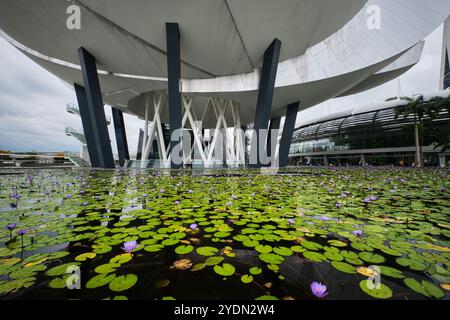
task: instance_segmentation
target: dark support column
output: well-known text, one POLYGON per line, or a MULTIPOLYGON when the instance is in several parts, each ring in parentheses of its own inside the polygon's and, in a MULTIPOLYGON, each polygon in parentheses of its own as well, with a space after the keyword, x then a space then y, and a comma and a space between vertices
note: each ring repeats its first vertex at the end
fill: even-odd
POLYGON ((276 76, 280 52, 281 46, 281 42, 276 38, 267 49, 264 54, 263 66, 262 68, 256 110, 254 125, 254 131, 252 139, 251 153, 256 156, 256 164, 250 164, 252 167, 261 168, 261 162, 259 148, 260 145, 259 140, 264 141, 268 137, 265 135, 260 135, 260 130, 267 130, 269 122, 271 111, 276 76))
POLYGON ((126 160, 130 160, 127 140, 125 126, 123 115, 122 111, 113 107, 112 108, 112 113, 115 131, 119 161, 120 166, 124 166, 126 160))
MULTIPOLYGON (((182 125, 181 100, 180 89, 181 68, 180 65, 180 35, 178 25, 177 23, 166 23, 167 58, 168 93, 169 112, 170 124, 170 131, 171 139, 175 140, 170 143, 169 150, 170 155, 172 150, 178 143, 181 143, 181 135, 177 137, 173 137, 173 132, 178 129, 181 129, 182 125)), ((173 162, 173 157, 171 157, 171 166, 173 169, 182 167, 182 164, 177 164, 173 162)))
POLYGON ((104 168, 115 168, 114 160, 105 116, 103 100, 98 77, 95 58, 88 51, 81 47, 78 51, 83 78, 85 86, 87 99, 97 151, 99 156, 99 167, 104 168))
POLYGON ((270 124, 269 129, 267 143, 267 156, 270 158, 272 158, 272 147, 271 143, 272 137, 272 133, 277 133, 272 131, 278 131, 280 127, 281 118, 279 117, 276 118, 272 118, 270 121, 270 124))
POLYGON ((89 111, 85 89, 81 86, 77 84, 74 84, 74 88, 76 93, 80 115, 82 122, 83 130, 85 137, 89 155, 90 162, 92 167, 99 167, 98 152, 97 152, 95 140, 92 125, 92 123, 89 111))
POLYGON ((140 129, 139 130, 138 147, 137 149, 136 160, 141 160, 142 155, 142 151, 144 135, 144 130, 140 129))
POLYGON ((296 121, 297 115, 299 108, 299 101, 289 105, 287 108, 286 116, 280 144, 279 157, 279 167, 286 167, 288 163, 289 156, 289 152, 291 144, 296 121))

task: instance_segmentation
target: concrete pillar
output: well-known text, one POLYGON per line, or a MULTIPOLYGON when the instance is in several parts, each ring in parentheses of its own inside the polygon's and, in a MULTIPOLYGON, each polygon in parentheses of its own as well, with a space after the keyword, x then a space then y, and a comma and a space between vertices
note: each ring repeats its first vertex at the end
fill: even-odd
POLYGON ((126 134, 125 125, 122 111, 116 108, 112 108, 112 112, 115 131, 116 140, 118 152, 120 166, 124 166, 125 161, 130 159, 129 153, 126 134))
MULTIPOLYGON (((175 130, 181 129, 182 125, 181 99, 180 90, 181 69, 180 64, 180 35, 178 25, 177 23, 166 23, 167 62, 168 90, 169 118, 171 141, 169 148, 169 156, 172 152, 173 148, 181 142, 182 137, 181 132, 176 138, 173 134, 175 130)), ((174 155, 171 159, 171 169, 182 168, 182 163, 178 163, 173 159, 179 155, 174 155)))
POLYGON ((104 168, 115 168, 115 165, 105 116, 103 100, 98 77, 95 57, 82 47, 78 51, 85 88, 89 113, 91 117, 92 127, 94 135, 96 147, 98 153, 99 167, 104 168))
POLYGON ((140 160, 142 156, 142 152, 144 136, 144 130, 140 129, 139 130, 139 134, 138 145, 137 149, 136 160, 140 160))
POLYGON ((325 155, 324 158, 324 166, 329 166, 329 160, 327 155, 325 155))
POLYGON ((280 117, 276 117, 278 118, 273 118, 270 120, 270 124, 269 129, 267 141, 267 155, 271 160, 271 164, 270 162, 269 166, 273 165, 276 155, 275 153, 276 145, 272 145, 272 139, 276 139, 273 135, 277 137, 278 138, 279 131, 281 119, 280 117))
POLYGON ((85 136, 90 162, 92 167, 99 167, 99 158, 96 141, 95 140, 91 117, 89 110, 86 94, 85 88, 74 83, 74 87, 77 98, 80 115, 82 121, 83 131, 85 136))
POLYGON ((266 146, 261 142, 266 141, 267 137, 261 130, 267 130, 268 128, 272 105, 275 82, 281 47, 281 43, 278 39, 274 39, 270 46, 265 51, 259 86, 254 125, 254 131, 251 144, 251 155, 250 159, 255 159, 257 163, 251 163, 250 167, 260 168, 262 165, 260 157, 260 148, 266 146))
POLYGON ((289 153, 295 127, 296 120, 299 107, 299 102, 294 102, 296 103, 290 104, 287 108, 285 122, 280 143, 279 160, 279 167, 286 167, 288 163, 289 157, 289 153))

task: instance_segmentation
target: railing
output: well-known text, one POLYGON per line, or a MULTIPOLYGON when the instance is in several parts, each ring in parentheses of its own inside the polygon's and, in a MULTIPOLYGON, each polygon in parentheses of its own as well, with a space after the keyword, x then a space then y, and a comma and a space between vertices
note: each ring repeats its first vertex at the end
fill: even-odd
POLYGON ((66 127, 65 130, 66 135, 68 136, 72 136, 79 140, 81 143, 86 144, 86 140, 84 134, 85 133, 81 130, 78 130, 70 127, 66 127))
MULTIPOLYGON (((80 116, 80 111, 78 106, 72 103, 67 103, 66 106, 66 111, 69 113, 80 116)), ((108 126, 109 125, 111 124, 111 118, 110 116, 106 116, 106 120, 108 126)))

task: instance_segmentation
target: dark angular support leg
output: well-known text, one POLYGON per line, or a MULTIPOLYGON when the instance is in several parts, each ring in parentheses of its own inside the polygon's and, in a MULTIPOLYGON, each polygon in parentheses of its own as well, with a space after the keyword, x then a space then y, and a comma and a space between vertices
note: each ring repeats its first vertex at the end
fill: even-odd
POLYGON ((115 131, 117 146, 120 166, 124 166, 126 160, 130 160, 126 134, 125 125, 122 111, 118 109, 112 107, 112 113, 115 131))
POLYGON ((269 129, 267 143, 267 156, 272 159, 271 162, 273 161, 272 156, 272 151, 276 151, 274 150, 272 150, 272 142, 271 144, 272 138, 272 134, 276 134, 275 130, 276 131, 278 131, 280 127, 281 118, 279 117, 275 118, 273 118, 270 120, 270 124, 269 129))
POLYGON ((256 163, 250 165, 259 169, 262 165, 260 157, 260 146, 264 144, 258 142, 261 141, 266 141, 267 135, 262 134, 261 130, 267 130, 269 122, 271 111, 276 76, 280 52, 281 46, 281 42, 276 38, 267 49, 264 54, 263 66, 262 68, 256 110, 254 125, 254 130, 252 140, 250 153, 254 156, 256 155, 256 163))
POLYGON ((74 87, 76 94, 82 122, 83 130, 85 137, 89 155, 90 162, 92 167, 99 167, 98 150, 97 152, 95 139, 93 131, 91 118, 88 105, 86 94, 84 87, 81 86, 74 83, 74 87))
POLYGON ((291 146, 292 139, 295 126, 297 115, 299 108, 299 102, 291 104, 287 107, 286 117, 281 139, 280 145, 279 156, 279 167, 286 167, 288 163, 290 146, 291 146))
POLYGON ((140 160, 142 156, 143 139, 144 137, 144 130, 140 129, 139 132, 138 144, 137 151, 136 160, 140 160))
MULTIPOLYGON (((169 154, 171 154, 175 146, 181 143, 181 134, 175 137, 173 133, 182 127, 181 97, 180 92, 180 80, 181 76, 180 57, 180 35, 178 25, 177 23, 166 23, 167 58, 168 91, 169 114, 170 122, 170 132, 172 140, 169 147, 169 154)), ((173 155, 171 158, 171 167, 175 169, 182 167, 182 163, 176 163, 173 159, 179 155, 173 155)))
POLYGON ((87 99, 97 151, 99 156, 99 167, 104 168, 115 168, 114 160, 105 116, 103 100, 98 77, 95 58, 88 51, 81 47, 78 51, 83 78, 85 86, 87 99))

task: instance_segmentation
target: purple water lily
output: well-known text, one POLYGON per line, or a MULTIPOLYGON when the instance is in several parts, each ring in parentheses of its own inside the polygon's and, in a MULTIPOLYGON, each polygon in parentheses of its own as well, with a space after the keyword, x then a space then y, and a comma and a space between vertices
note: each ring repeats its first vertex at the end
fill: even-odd
POLYGON ((314 282, 311 283, 310 287, 313 294, 315 296, 319 298, 323 298, 328 295, 327 289, 326 285, 319 283, 314 281, 314 282))
POLYGON ((337 209, 341 208, 342 205, 338 202, 335 203, 336 208, 339 208, 337 209))
POLYGON ((121 248, 123 250, 128 253, 130 253, 134 250, 135 250, 137 246, 137 242, 138 241, 135 240, 131 241, 125 242, 121 248))
POLYGON ((181 201, 177 200, 174 202, 176 205, 179 205, 181 201))
POLYGON ((294 224, 295 223, 294 219, 288 219, 289 224, 294 224))
POLYGON ((194 223, 190 225, 189 228, 194 231, 194 230, 198 229, 198 224, 196 223, 194 223))
POLYGON ((355 230, 351 233, 359 237, 362 236, 363 232, 362 230, 355 230))
POLYGON ((10 231, 14 230, 17 226, 17 224, 15 223, 11 223, 7 225, 6 228, 10 231))
POLYGON ((188 189, 188 194, 192 194, 193 190, 191 188, 189 191, 188 189))
POLYGON ((226 202, 226 204, 225 204, 227 207, 232 205, 232 202, 226 202))
POLYGON ((28 231, 23 229, 19 230, 16 232, 19 236, 25 236, 23 235, 27 234, 28 231))
POLYGON ((17 226, 17 224, 15 223, 11 223, 6 226, 6 227, 10 232, 10 240, 12 240, 12 232, 17 226))

